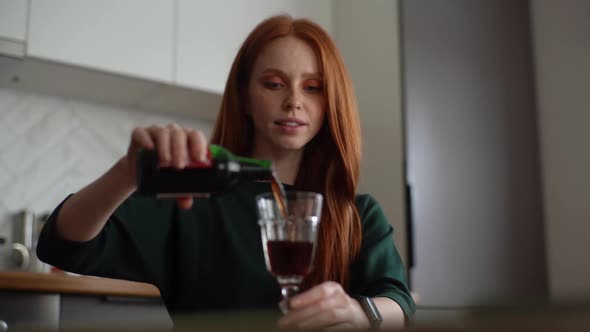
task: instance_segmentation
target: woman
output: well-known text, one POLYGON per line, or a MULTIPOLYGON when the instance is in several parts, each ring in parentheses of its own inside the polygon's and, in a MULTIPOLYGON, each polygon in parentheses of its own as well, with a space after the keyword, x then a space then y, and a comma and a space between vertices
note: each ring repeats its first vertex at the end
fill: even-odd
MULTIPOLYGON (((310 328, 339 327, 365 328, 378 326, 379 322, 363 306, 372 300, 383 318, 383 326, 399 328, 415 308, 405 282, 404 268, 391 238, 392 230, 376 201, 368 195, 356 195, 361 149, 359 121, 351 82, 337 49, 328 34, 315 23, 303 19, 295 20, 287 16, 275 16, 259 24, 244 42, 232 66, 211 143, 219 144, 238 154, 272 161, 282 182, 290 189, 320 192, 325 198, 314 269, 305 281, 304 291, 290 301, 290 311, 279 320, 279 326, 310 328), (352 298, 357 295, 370 298, 352 298)), ((200 311, 275 308, 279 299, 279 286, 265 267, 253 195, 270 191, 270 183, 254 182, 241 185, 234 191, 203 200, 178 199, 176 203, 136 196, 135 171, 138 148, 157 149, 161 164, 183 169, 190 160, 206 160, 206 139, 201 132, 172 125, 164 127, 135 128, 127 154, 101 177, 64 201, 53 213, 46 224, 38 245, 38 254, 44 261, 66 270, 86 274, 148 282, 157 285, 171 315, 200 311)))

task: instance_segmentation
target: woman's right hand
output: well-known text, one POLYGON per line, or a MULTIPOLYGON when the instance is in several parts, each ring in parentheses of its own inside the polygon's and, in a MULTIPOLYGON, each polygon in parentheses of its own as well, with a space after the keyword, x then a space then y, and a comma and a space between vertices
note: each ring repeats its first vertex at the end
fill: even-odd
MULTIPOLYGON (((159 159, 160 166, 165 167, 174 167, 178 169, 182 169, 188 165, 191 161, 207 161, 207 141, 204 134, 200 130, 184 128, 174 123, 164 126, 155 125, 148 127, 137 127, 133 130, 127 154, 124 158, 127 165, 128 173, 131 179, 135 184, 137 164, 137 157, 139 149, 157 150, 159 159)), ((181 208, 186 209, 190 208, 193 202, 192 197, 182 197, 177 199, 178 204, 181 208)))

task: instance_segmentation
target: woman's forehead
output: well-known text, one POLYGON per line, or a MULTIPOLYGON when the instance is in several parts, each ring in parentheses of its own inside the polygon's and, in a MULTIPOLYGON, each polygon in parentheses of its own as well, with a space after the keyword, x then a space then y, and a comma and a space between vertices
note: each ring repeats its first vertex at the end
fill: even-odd
POLYGON ((273 40, 263 49, 256 60, 253 72, 259 74, 269 70, 277 70, 289 74, 301 76, 306 75, 317 75, 321 73, 320 62, 313 48, 306 42, 296 37, 288 36, 273 40))

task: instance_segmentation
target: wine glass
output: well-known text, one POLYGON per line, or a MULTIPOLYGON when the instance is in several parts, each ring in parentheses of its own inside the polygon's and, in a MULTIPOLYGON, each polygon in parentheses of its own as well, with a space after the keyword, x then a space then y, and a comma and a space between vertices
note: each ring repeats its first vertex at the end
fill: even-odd
POLYGON ((274 193, 267 193, 256 196, 262 240, 263 249, 267 268, 277 280, 281 288, 282 300, 278 305, 284 314, 288 311, 288 302, 291 297, 299 292, 300 286, 305 276, 312 270, 318 230, 321 216, 323 196, 317 193, 300 191, 287 191, 283 197, 285 212, 275 199, 274 193))

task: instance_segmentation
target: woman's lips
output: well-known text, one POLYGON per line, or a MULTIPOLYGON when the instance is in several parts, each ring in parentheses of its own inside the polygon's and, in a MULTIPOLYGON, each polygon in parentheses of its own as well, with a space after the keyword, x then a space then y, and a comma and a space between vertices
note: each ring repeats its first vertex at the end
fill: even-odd
POLYGON ((278 126, 281 133, 288 134, 296 134, 303 130, 306 125, 306 124, 299 120, 294 120, 288 119, 290 120, 283 120, 275 121, 275 124, 278 126))

